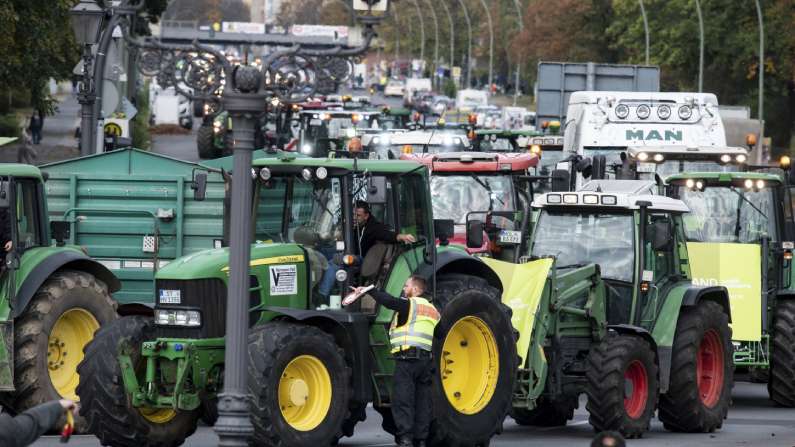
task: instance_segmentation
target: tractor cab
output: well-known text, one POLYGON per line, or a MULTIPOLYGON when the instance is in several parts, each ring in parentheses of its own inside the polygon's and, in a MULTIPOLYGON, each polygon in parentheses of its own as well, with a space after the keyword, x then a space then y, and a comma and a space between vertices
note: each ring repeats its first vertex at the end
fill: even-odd
POLYGON ((371 139, 366 148, 379 159, 397 159, 403 154, 437 154, 451 152, 469 151, 471 147, 470 142, 465 132, 458 130, 425 130, 393 133, 387 138, 371 139))
POLYGON ((347 141, 357 135, 358 129, 377 127, 380 113, 373 111, 347 110, 328 109, 324 110, 308 110, 304 109, 299 112, 293 123, 294 133, 298 133, 298 148, 301 153, 314 157, 326 157, 329 152, 342 149, 347 141))
POLYGON ((737 172, 745 169, 748 158, 748 151, 744 148, 723 146, 719 147, 711 146, 695 146, 691 147, 669 146, 634 146, 628 148, 626 152, 620 155, 620 162, 608 167, 607 171, 614 173, 615 178, 647 180, 664 182, 669 176, 684 172, 737 172))
POLYGON ((473 141, 473 150, 485 152, 526 152, 530 146, 529 141, 531 137, 539 137, 541 133, 529 130, 494 130, 480 129, 475 131, 475 138, 473 141))
POLYGON ((660 291, 688 277, 687 261, 680 248, 684 241, 682 216, 689 208, 681 201, 661 196, 590 192, 548 193, 538 196, 532 205, 538 212, 529 246, 530 259, 550 257, 555 259, 554 267, 558 274, 596 263, 607 290, 607 315, 609 324, 630 324, 642 326, 661 308, 660 291))
POLYGON ((529 204, 532 200, 528 186, 522 179, 539 161, 534 154, 520 153, 449 152, 440 154, 403 154, 400 159, 417 161, 428 167, 431 173, 430 190, 434 216, 438 219, 449 219, 456 225, 451 243, 467 246, 467 229, 470 224, 482 226, 485 237, 480 236, 480 243, 474 242, 475 247, 467 247, 468 253, 483 256, 493 256, 501 259, 512 260, 517 252, 523 222, 529 218, 529 204))

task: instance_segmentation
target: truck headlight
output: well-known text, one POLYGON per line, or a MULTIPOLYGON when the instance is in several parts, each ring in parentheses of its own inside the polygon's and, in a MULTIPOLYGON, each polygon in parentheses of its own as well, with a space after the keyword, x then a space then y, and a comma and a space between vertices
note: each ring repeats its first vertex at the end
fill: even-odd
POLYGON ((199 311, 193 310, 161 309, 155 309, 155 324, 163 325, 193 327, 197 327, 201 326, 201 315, 199 311))

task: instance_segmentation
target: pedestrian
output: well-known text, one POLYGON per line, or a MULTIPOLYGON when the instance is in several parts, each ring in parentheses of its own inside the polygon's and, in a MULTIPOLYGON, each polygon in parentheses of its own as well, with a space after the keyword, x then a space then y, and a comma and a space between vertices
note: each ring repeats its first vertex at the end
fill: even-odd
POLYGON ((34 109, 34 110, 30 117, 28 129, 29 129, 31 133, 32 139, 34 145, 38 145, 42 138, 43 118, 43 114, 38 111, 40 110, 34 109))
POLYGON ((0 447, 23 447, 31 445, 42 435, 48 431, 58 428, 56 425, 65 412, 72 412, 76 417, 78 409, 74 401, 64 399, 59 401, 52 401, 38 405, 14 417, 4 413, 0 413, 0 447))
POLYGON ((32 147, 33 141, 30 133, 27 127, 23 125, 21 129, 22 143, 18 148, 17 157, 17 162, 19 163, 34 164, 35 159, 37 159, 37 154, 36 150, 32 147))
POLYGON ((434 330, 440 319, 440 314, 432 303, 422 295, 426 292, 427 283, 424 278, 413 274, 406 280, 400 297, 396 298, 385 292, 367 287, 354 288, 353 296, 345 300, 347 305, 366 292, 380 304, 395 311, 389 331, 391 351, 395 359, 395 366, 393 380, 392 413, 397 430, 396 437, 398 447, 425 447, 429 431, 432 413, 431 398, 431 388, 433 367, 432 354, 432 346, 434 330))

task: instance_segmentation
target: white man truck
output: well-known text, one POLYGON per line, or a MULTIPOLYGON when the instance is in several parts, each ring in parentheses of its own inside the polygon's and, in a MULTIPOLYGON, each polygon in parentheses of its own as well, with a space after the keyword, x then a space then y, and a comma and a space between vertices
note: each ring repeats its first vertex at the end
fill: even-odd
POLYGON ((577 155, 569 171, 577 177, 570 182, 575 189, 590 179, 621 178, 665 179, 668 175, 688 171, 733 171, 746 162, 748 155, 746 149, 727 147, 724 126, 718 111, 717 97, 711 93, 582 91, 571 93, 564 130, 564 152, 577 155))

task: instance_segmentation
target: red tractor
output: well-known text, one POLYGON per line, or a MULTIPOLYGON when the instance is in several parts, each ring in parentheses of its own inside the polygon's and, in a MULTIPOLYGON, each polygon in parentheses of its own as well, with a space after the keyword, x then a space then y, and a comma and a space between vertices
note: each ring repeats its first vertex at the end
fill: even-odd
POLYGON ((526 211, 532 201, 530 184, 527 180, 528 170, 537 166, 539 159, 537 155, 530 153, 451 152, 438 154, 403 154, 400 159, 417 161, 427 166, 431 173, 431 196, 434 215, 441 219, 452 219, 455 223, 455 236, 449 241, 454 244, 467 247, 466 232, 468 225, 482 225, 487 236, 480 248, 466 248, 469 253, 511 260, 518 255, 521 242, 521 228, 528 224, 530 217, 526 211))

